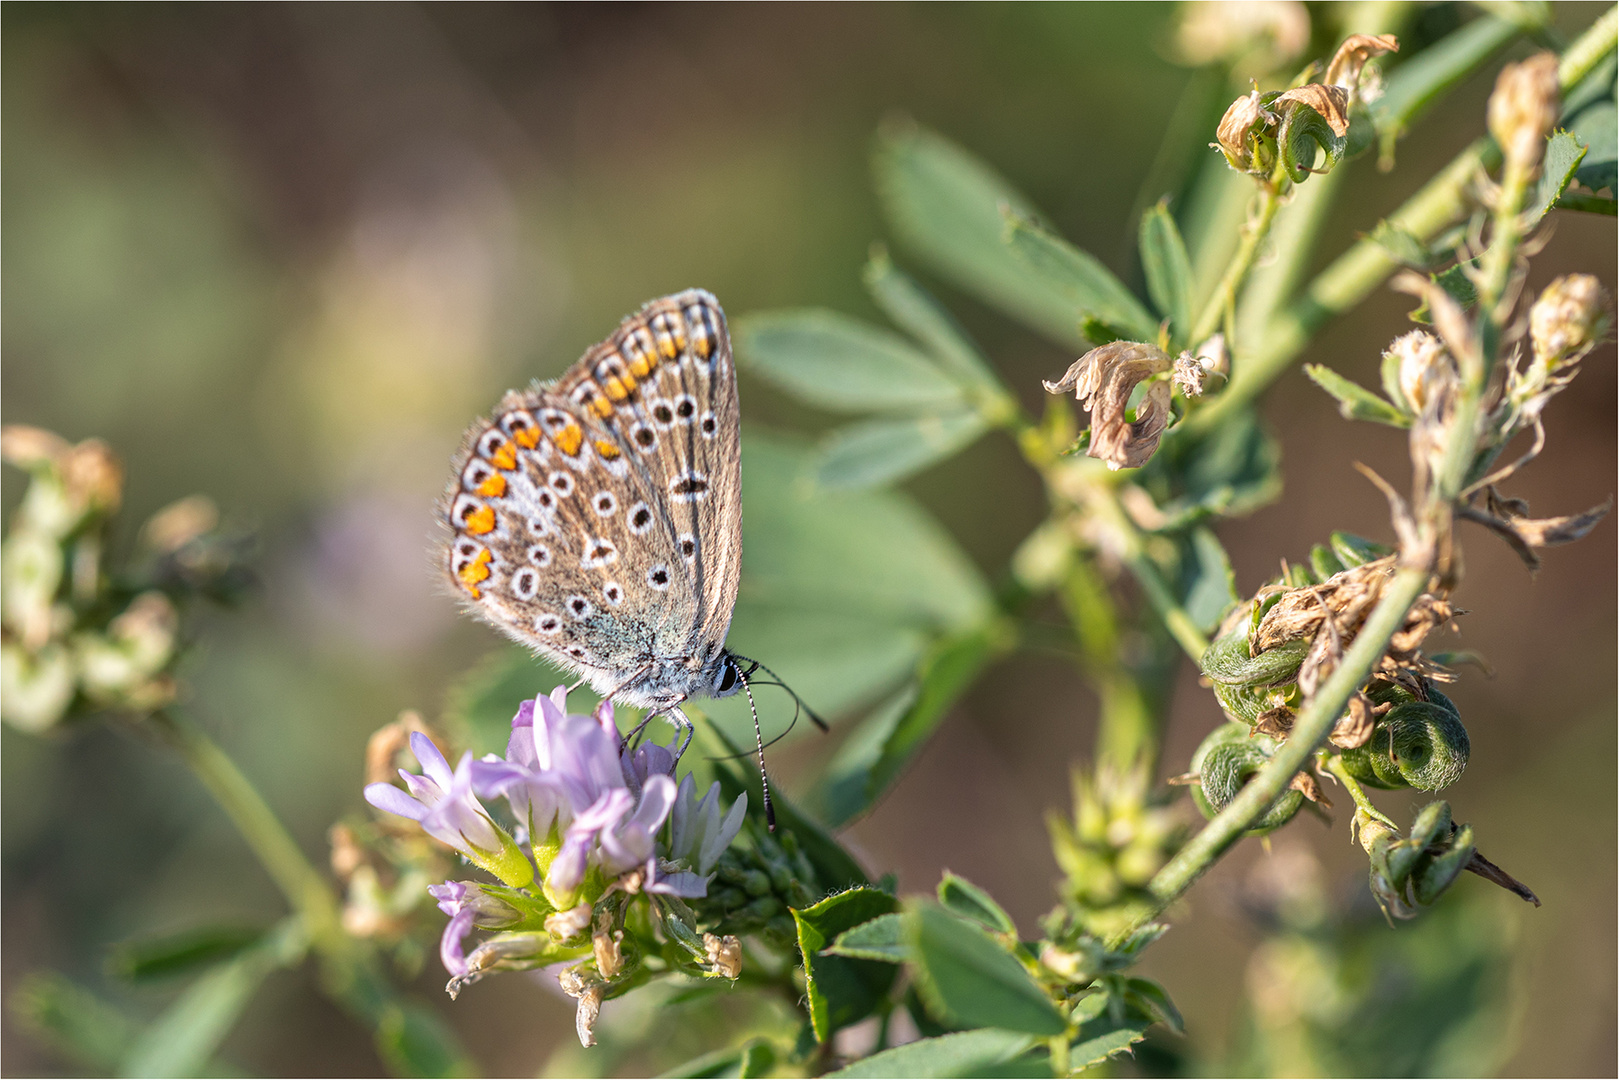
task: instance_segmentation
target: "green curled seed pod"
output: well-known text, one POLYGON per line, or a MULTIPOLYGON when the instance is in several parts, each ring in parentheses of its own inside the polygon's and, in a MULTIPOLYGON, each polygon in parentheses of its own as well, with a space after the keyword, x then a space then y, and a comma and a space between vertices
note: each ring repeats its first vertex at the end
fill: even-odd
POLYGON ((1435 691, 1431 702, 1410 701, 1397 706, 1378 722, 1370 741, 1364 747, 1342 751, 1342 761, 1352 776, 1366 784, 1387 789, 1407 787, 1436 792, 1459 779, 1466 767, 1471 744, 1454 706, 1435 691))
POLYGON ((1266 691, 1261 689, 1233 686, 1219 682, 1214 682, 1211 687, 1224 713, 1229 719, 1243 722, 1251 727, 1257 720, 1258 716, 1270 707, 1266 701, 1266 691))
POLYGON ((1473 831, 1470 825, 1464 825, 1450 838, 1446 851, 1434 857, 1415 874, 1415 895, 1419 904, 1430 905, 1445 891, 1471 860, 1476 850, 1473 843, 1473 831))
POLYGON ((1275 686, 1295 680, 1298 669, 1309 649, 1310 643, 1306 638, 1285 642, 1254 656, 1250 655, 1247 634, 1239 632, 1216 639, 1205 651, 1200 661, 1202 670, 1212 681, 1229 685, 1253 687, 1275 686))
MULTIPOLYGON (((1273 754, 1277 744, 1267 736, 1251 736, 1246 725, 1233 721, 1216 729, 1200 744, 1191 761, 1191 771, 1200 775, 1200 783, 1192 788, 1193 798, 1203 816, 1211 819, 1234 799, 1239 791, 1273 754)), ((1301 792, 1290 789, 1279 796, 1244 835, 1262 836, 1287 823, 1299 810, 1304 799, 1301 792)))
POLYGON ((1332 550, 1347 569, 1365 564, 1392 553, 1392 549, 1386 546, 1349 533, 1340 531, 1331 533, 1329 540, 1332 550))

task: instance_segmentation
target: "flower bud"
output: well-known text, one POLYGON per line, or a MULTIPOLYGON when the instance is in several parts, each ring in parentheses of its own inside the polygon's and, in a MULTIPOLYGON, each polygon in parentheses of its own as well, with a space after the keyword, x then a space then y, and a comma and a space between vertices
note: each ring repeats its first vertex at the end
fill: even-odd
POLYGON ((1274 160, 1274 138, 1266 139, 1266 130, 1277 122, 1277 118, 1264 107, 1260 93, 1256 90, 1235 100, 1228 108, 1217 126, 1217 145, 1232 168, 1238 171, 1261 174, 1268 173, 1274 160))
POLYGON ((1530 334, 1536 363, 1550 369, 1581 356, 1600 340, 1608 326, 1608 297, 1597 278, 1586 273, 1560 276, 1542 292, 1530 310, 1530 334))
POLYGON ((1560 106, 1557 57, 1552 52, 1542 52, 1522 62, 1508 65, 1501 71, 1488 104, 1488 120, 1490 131, 1509 163, 1524 168, 1533 168, 1539 163, 1546 140, 1557 120, 1560 106))
POLYGON ((575 937, 591 924, 592 909, 590 904, 582 902, 574 907, 548 915, 543 922, 546 930, 557 942, 565 942, 575 937))

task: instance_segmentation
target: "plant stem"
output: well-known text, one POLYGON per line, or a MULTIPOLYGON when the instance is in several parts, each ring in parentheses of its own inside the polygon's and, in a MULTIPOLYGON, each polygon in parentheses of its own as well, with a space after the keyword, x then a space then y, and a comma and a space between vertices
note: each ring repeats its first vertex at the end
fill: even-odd
POLYGON ((1359 810, 1398 832, 1398 826, 1378 809, 1371 801, 1360 782, 1347 771, 1340 756, 1322 751, 1317 754, 1320 765, 1333 775, 1343 786, 1359 810))
POLYGON ((1431 574, 1425 567, 1404 567, 1397 572, 1336 669, 1298 713, 1290 736, 1265 766, 1240 790, 1236 797, 1155 876, 1149 886, 1160 911, 1184 893, 1235 842, 1285 789, 1293 777, 1327 738, 1351 695, 1367 680, 1394 633, 1402 626, 1410 608, 1426 589, 1431 574))
POLYGON ((1187 340, 1192 349, 1204 341, 1220 326, 1225 312, 1234 306, 1237 293, 1252 266, 1261 245, 1268 234, 1281 204, 1281 197, 1273 187, 1267 185, 1262 191, 1258 216, 1245 228, 1242 240, 1216 289, 1197 319, 1187 340))
POLYGON ((1059 588, 1059 597, 1069 617, 1082 652, 1084 666, 1096 690, 1099 702, 1099 723, 1096 741, 1098 757, 1125 772, 1142 764, 1151 769, 1157 756, 1159 723, 1140 684, 1121 661, 1117 610, 1090 560, 1083 554, 1075 551, 1059 588))
POLYGON ((314 868, 259 793, 224 751, 199 729, 168 712, 161 711, 150 716, 147 723, 178 754, 220 805, 291 905, 303 919, 313 941, 328 944, 335 938, 346 937, 341 929, 337 899, 322 875, 314 868))

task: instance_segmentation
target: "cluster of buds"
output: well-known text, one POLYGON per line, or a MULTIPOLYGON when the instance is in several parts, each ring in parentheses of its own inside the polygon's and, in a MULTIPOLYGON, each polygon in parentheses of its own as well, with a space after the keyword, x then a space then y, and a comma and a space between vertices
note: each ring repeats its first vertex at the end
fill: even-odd
POLYGON ((142 572, 113 574, 104 566, 107 529, 122 500, 122 468, 106 443, 93 439, 74 445, 42 429, 13 426, 0 431, 0 457, 30 475, 28 490, 10 520, 0 557, 0 716, 15 727, 36 732, 51 728, 79 708, 151 711, 171 702, 177 690, 170 672, 177 655, 179 620, 176 600, 195 592, 220 592, 222 583, 241 578, 239 551, 216 534, 217 515, 207 501, 193 496, 157 514, 141 531, 142 572), (199 552, 208 554, 199 566, 186 561, 199 552))
POLYGON ((1366 96, 1361 82, 1369 60, 1376 55, 1399 50, 1394 36, 1356 34, 1340 44, 1321 82, 1308 81, 1285 91, 1261 92, 1258 87, 1233 102, 1221 119, 1213 147, 1221 151, 1231 167, 1268 183, 1279 163, 1292 183, 1301 182, 1312 172, 1329 170, 1350 151, 1352 111, 1366 96))
POLYGON ((1180 846, 1186 831, 1185 823, 1165 799, 1151 793, 1146 775, 1139 770, 1120 772, 1103 767, 1093 778, 1076 772, 1073 779, 1074 809, 1072 820, 1053 813, 1047 818, 1054 856, 1064 876, 1062 891, 1064 904, 1050 913, 1047 930, 1053 939, 1062 941, 1080 934, 1108 939, 1137 922, 1154 907, 1147 885, 1180 846))
POLYGON ((608 701, 589 716, 567 714, 564 687, 523 704, 514 717, 507 754, 477 760, 467 751, 454 768, 423 731, 408 732, 410 749, 424 771, 420 775, 399 770, 407 790, 380 781, 367 785, 365 798, 377 808, 414 821, 427 833, 500 882, 447 881, 428 890, 448 917, 439 948, 452 996, 490 972, 559 966, 559 983, 578 1003, 579 1036, 588 1047, 601 1002, 625 990, 651 955, 658 965, 694 975, 735 979, 741 970, 740 942, 733 934, 699 932, 703 921, 691 906, 705 902, 721 861, 743 826, 746 794, 723 807, 717 781, 700 798, 690 774, 675 783, 673 750, 650 742, 631 747, 621 739, 608 701), (511 825, 503 825, 485 804, 504 800, 511 825), (469 950, 465 943, 475 930, 493 931, 469 950), (672 950, 646 938, 653 926, 672 950), (645 916, 631 916, 644 900, 645 916))
MULTIPOLYGON (((1307 566, 1294 566, 1230 616, 1200 660, 1203 673, 1230 723, 1215 731, 1201 746, 1185 782, 1196 782, 1199 807, 1210 817, 1224 807, 1291 733, 1296 712, 1330 675, 1380 599, 1395 570, 1396 557, 1377 544, 1343 533, 1334 533, 1329 546, 1316 546, 1307 566)), ((1352 775, 1374 786, 1438 790, 1460 778, 1470 750, 1467 734, 1453 705, 1435 688, 1433 679, 1449 678, 1449 672, 1421 651, 1428 634, 1451 623, 1454 612, 1445 596, 1425 592, 1413 605, 1364 686, 1352 696, 1328 738, 1352 775)), ((1255 828, 1265 833, 1290 819, 1306 799, 1325 804, 1314 778, 1301 772, 1255 828)))

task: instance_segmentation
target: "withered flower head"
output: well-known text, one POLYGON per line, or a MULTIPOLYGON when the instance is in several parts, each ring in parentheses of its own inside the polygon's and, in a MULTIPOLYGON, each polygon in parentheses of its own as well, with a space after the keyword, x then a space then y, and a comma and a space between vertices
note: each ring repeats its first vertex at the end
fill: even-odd
POLYGON ((1347 135, 1349 128, 1350 91, 1340 86, 1311 83, 1288 91, 1274 99, 1272 106, 1279 109, 1287 104, 1308 106, 1324 118, 1335 135, 1341 138, 1347 135))
POLYGON ((1551 133, 1559 114, 1560 98, 1557 55, 1543 51, 1519 63, 1509 64, 1501 71, 1488 104, 1488 120, 1490 131, 1509 162, 1524 168, 1533 168, 1539 162, 1547 136, 1551 133))
POLYGON ((1044 382, 1047 392, 1058 394, 1073 391, 1081 406, 1090 413, 1091 439, 1087 455, 1105 461, 1110 469, 1135 468, 1145 464, 1155 451, 1168 422, 1171 393, 1167 380, 1152 381, 1137 407, 1134 421, 1127 417, 1126 408, 1137 384, 1170 370, 1173 363, 1163 351, 1148 343, 1118 341, 1093 349, 1077 360, 1057 383, 1044 382))
POLYGON ((1438 393, 1443 393, 1455 384, 1457 377, 1455 362, 1437 339, 1425 331, 1414 330, 1396 338, 1384 352, 1384 357, 1398 360, 1398 383, 1401 394, 1412 411, 1421 413, 1438 393))
POLYGON ((1277 118, 1263 106, 1260 93, 1256 90, 1235 100, 1222 117, 1217 128, 1217 144, 1233 169, 1244 172, 1267 172, 1270 166, 1259 148, 1260 136, 1264 129, 1276 123, 1277 118))
POLYGON ((1530 334, 1536 363, 1549 369, 1577 361, 1599 341, 1608 328, 1608 296, 1596 277, 1585 274, 1572 274, 1557 278, 1541 294, 1530 310, 1530 334))
POLYGON ((1357 92, 1362 71, 1369 60, 1374 56, 1400 50, 1397 38, 1392 34, 1377 35, 1355 34, 1346 39, 1339 47, 1328 67, 1324 80, 1326 85, 1340 87, 1347 90, 1353 100, 1357 92))

